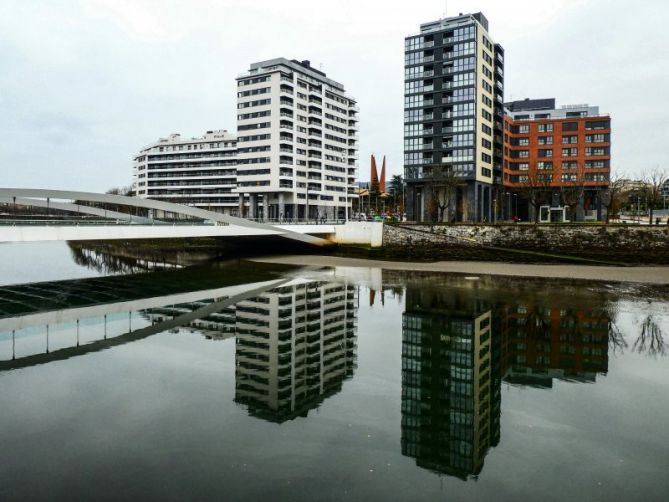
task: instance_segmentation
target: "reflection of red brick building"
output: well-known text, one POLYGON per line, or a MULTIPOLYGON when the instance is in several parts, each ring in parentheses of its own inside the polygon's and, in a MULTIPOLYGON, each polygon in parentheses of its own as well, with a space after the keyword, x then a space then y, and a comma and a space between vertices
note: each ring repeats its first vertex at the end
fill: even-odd
POLYGON ((523 220, 539 219, 540 206, 544 206, 541 220, 560 220, 565 217, 571 220, 601 219, 604 209, 601 199, 602 192, 609 186, 611 133, 610 119, 609 115, 600 115, 598 108, 585 105, 571 106, 555 109, 555 99, 517 101, 506 104, 503 173, 503 182, 505 189, 505 213, 507 217, 520 216, 523 220))
POLYGON ((604 312, 554 308, 528 304, 524 305, 508 305, 501 321, 501 334, 504 339, 505 348, 502 365, 506 368, 506 380, 510 382, 544 386, 551 386, 553 378, 581 381, 594 381, 597 373, 606 373, 608 368, 608 350, 609 318, 604 312))

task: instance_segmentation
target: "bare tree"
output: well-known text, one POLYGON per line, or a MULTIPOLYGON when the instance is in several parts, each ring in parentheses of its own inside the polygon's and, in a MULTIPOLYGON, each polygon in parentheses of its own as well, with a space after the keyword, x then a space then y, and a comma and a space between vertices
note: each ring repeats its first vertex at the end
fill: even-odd
POLYGON ((609 223, 611 214, 615 214, 621 209, 626 197, 625 189, 627 185, 627 179, 625 175, 619 172, 611 174, 609 185, 602 198, 603 201, 607 210, 606 219, 606 223, 609 223))
POLYGON ((432 217, 433 222, 444 221, 445 213, 449 220, 451 219, 450 208, 456 197, 457 188, 465 185, 464 180, 455 173, 452 166, 447 164, 437 164, 429 167, 428 173, 430 196, 429 210, 432 217))
POLYGON ((560 186, 560 189, 562 200, 565 206, 569 208, 570 215, 575 215, 578 204, 583 201, 585 193, 586 184, 585 183, 585 175, 583 166, 580 166, 573 172, 566 173, 569 177, 563 180, 560 186))
POLYGON ((539 170, 535 164, 526 174, 527 179, 519 189, 520 192, 527 201, 529 205, 533 208, 534 217, 533 219, 535 223, 539 221, 539 208, 546 200, 547 194, 550 190, 552 183, 552 173, 547 170, 539 170))
POLYGON ((667 350, 667 344, 664 339, 662 331, 652 314, 648 314, 641 324, 641 331, 634 344, 632 350, 641 354, 642 352, 654 357, 658 356, 666 356, 667 350))
POLYGON ((663 186, 668 177, 666 169, 656 168, 645 173, 643 180, 645 184, 644 193, 649 211, 649 224, 653 224, 653 214, 654 208, 662 202, 663 198, 663 186))

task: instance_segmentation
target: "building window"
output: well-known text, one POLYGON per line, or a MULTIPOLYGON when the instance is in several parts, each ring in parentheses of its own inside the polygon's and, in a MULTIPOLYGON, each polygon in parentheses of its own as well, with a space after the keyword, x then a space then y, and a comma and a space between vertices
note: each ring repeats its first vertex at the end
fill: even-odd
POLYGON ((585 139, 586 143, 596 143, 609 142, 609 134, 593 134, 591 135, 586 135, 585 139))
POLYGON ((553 143, 553 137, 551 136, 542 136, 538 138, 538 144, 541 145, 552 145, 553 143))
POLYGON ((574 135, 569 135, 565 136, 562 136, 562 143, 565 144, 574 144, 578 143, 578 136, 574 135))
POLYGON ((552 157, 553 155, 553 150, 551 149, 539 149, 538 152, 538 156, 541 157, 552 157))
POLYGON ((563 122, 562 125, 562 131, 577 131, 578 129, 578 122, 563 122))
POLYGON ((538 132, 542 133, 549 132, 553 132, 553 125, 552 123, 549 123, 545 124, 538 124, 538 132))
POLYGON ((553 162, 551 161, 539 161, 537 164, 537 169, 540 170, 552 170, 553 168, 553 162))
POLYGON ((562 156, 565 157, 570 157, 577 156, 577 148, 563 148, 562 151, 562 156))

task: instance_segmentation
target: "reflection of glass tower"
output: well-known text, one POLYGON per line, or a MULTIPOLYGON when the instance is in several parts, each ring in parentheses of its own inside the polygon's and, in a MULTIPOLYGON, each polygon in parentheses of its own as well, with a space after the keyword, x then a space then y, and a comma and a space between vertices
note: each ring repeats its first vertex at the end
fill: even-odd
POLYGON ((344 380, 352 376, 356 362, 355 307, 355 287, 334 283, 307 282, 278 288, 253 299, 241 302, 236 307, 236 401, 246 405, 252 415, 278 422, 305 415, 325 398, 339 391, 344 380))
POLYGON ((416 458, 417 465, 464 479, 481 471, 487 449, 497 444, 499 436, 499 391, 493 388, 500 380, 493 375, 491 331, 491 312, 481 302, 453 290, 408 289, 403 324, 402 385, 402 454, 416 458))

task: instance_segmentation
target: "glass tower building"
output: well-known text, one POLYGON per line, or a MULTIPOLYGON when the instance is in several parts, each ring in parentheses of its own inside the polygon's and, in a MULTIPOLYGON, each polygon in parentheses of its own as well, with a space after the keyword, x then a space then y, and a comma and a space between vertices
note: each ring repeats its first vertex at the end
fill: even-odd
POLYGON ((419 34, 405 37, 404 163, 405 177, 407 185, 407 217, 414 221, 493 221, 497 202, 501 205, 502 199, 496 191, 501 188, 501 176, 503 152, 503 48, 492 41, 488 33, 488 21, 481 13, 456 16, 421 25, 419 34))

